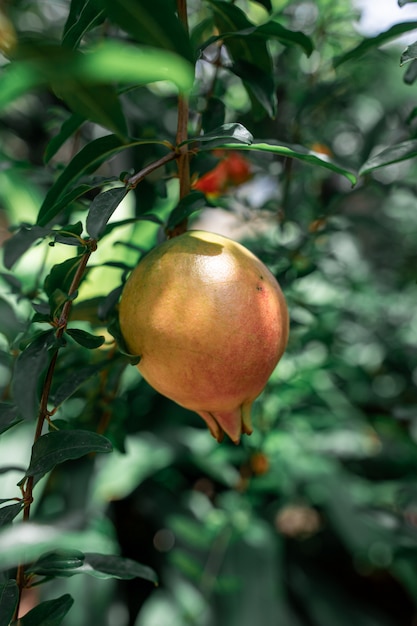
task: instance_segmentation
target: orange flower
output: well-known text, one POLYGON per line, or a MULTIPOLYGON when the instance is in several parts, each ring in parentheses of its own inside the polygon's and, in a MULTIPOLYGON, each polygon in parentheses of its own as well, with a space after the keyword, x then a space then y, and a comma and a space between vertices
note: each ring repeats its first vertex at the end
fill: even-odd
POLYGON ((206 173, 193 184, 193 188, 198 190, 209 196, 216 197, 221 195, 233 186, 237 186, 245 182, 251 178, 251 172, 250 163, 242 156, 237 152, 226 152, 218 150, 213 153, 217 156, 221 156, 225 155, 214 168, 206 173))

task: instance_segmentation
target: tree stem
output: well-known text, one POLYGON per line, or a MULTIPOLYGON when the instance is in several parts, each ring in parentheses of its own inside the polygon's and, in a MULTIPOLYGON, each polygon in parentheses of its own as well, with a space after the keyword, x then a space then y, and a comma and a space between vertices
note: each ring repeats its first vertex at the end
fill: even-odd
MULTIPOLYGON (((62 338, 67 326, 74 298, 76 294, 87 266, 88 261, 93 251, 97 250, 97 244, 95 240, 88 241, 88 249, 83 256, 71 283, 68 294, 68 298, 65 303, 58 321, 56 333, 56 339, 62 338)), ((45 421, 48 417, 48 404, 53 378, 58 356, 58 348, 54 354, 51 360, 46 374, 41 397, 35 434, 34 439, 34 445, 41 436, 45 421)), ((30 475, 22 488, 24 500, 23 521, 29 521, 31 506, 33 499, 34 477, 30 475)), ((16 580, 19 592, 19 596, 14 615, 14 620, 18 620, 18 616, 22 591, 25 585, 25 568, 24 564, 20 564, 17 569, 16 580)))
MULTIPOLYGON (((188 137, 189 107, 189 101, 188 96, 181 93, 178 97, 178 114, 177 125, 176 142, 178 158, 179 198, 181 199, 189 194, 191 189, 190 178, 189 149, 185 143, 188 137)), ((178 16, 188 34, 187 0, 177 0, 177 8, 178 16)), ((185 219, 172 230, 167 233, 168 239, 181 234, 187 230, 187 219, 185 219)))

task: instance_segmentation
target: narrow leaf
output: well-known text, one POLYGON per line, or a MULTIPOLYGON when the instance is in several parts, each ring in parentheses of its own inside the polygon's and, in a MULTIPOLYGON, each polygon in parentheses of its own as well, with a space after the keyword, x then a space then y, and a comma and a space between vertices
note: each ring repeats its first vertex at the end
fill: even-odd
POLYGON ((46 211, 38 221, 39 225, 45 225, 52 220, 65 208, 74 201, 79 199, 92 190, 99 189, 108 184, 114 183, 116 179, 115 177, 107 178, 100 178, 96 181, 92 180, 90 184, 81 184, 67 192, 62 194, 58 201, 54 203, 50 210, 46 211))
POLYGON ((194 78, 194 66, 179 55, 177 50, 160 50, 156 48, 135 46, 115 40, 100 43, 97 47, 89 50, 89 54, 80 55, 73 70, 75 76, 96 82, 133 82, 137 84, 146 84, 163 80, 172 82, 180 91, 189 92, 193 86, 194 78))
POLYGON ((293 31, 284 27, 279 23, 275 19, 258 26, 252 25, 242 29, 230 32, 222 32, 221 36, 211 37, 202 47, 203 49, 215 42, 221 40, 227 41, 231 39, 247 38, 250 43, 256 39, 265 40, 275 39, 284 45, 290 45, 295 44, 300 46, 309 57, 315 48, 310 38, 300 31, 293 31))
POLYGON ((200 136, 191 138, 182 143, 207 142, 214 142, 218 141, 223 143, 226 141, 237 141, 246 144, 251 144, 253 141, 253 136, 241 123, 229 123, 224 125, 200 136))
POLYGON ((260 68, 245 60, 238 60, 229 69, 240 78, 241 78, 250 95, 256 99, 271 118, 275 118, 277 106, 276 88, 272 72, 260 68))
POLYGON ((388 147, 366 161, 360 169, 359 174, 363 175, 381 167, 413 158, 417 155, 417 140, 408 140, 388 147))
POLYGON ((28 419, 34 419, 36 415, 36 411, 38 402, 38 387, 40 378, 46 367, 49 361, 49 350, 54 341, 54 330, 51 329, 42 333, 28 345, 25 349, 18 357, 16 361, 14 375, 12 382, 12 392, 15 403, 23 418, 28 419))
POLYGON ((19 595, 17 584, 15 580, 9 580, 0 584, 0 624, 3 626, 8 626, 12 619, 19 595))
MULTIPOLYGON (((276 107, 276 91, 272 59, 265 38, 253 36, 225 39, 225 44, 234 62, 230 69, 243 80, 250 97, 258 101, 270 116, 274 118, 276 107)), ((245 13, 235 5, 221 0, 209 0, 213 13, 215 23, 221 36, 224 33, 232 33, 253 28, 254 24, 248 20, 245 13)))
POLYGON ((112 451, 112 446, 108 439, 102 436, 92 432, 84 430, 67 430, 52 432, 45 434, 36 441, 32 449, 32 453, 29 467, 25 476, 35 476, 39 479, 51 470, 58 464, 70 460, 76 459, 91 453, 108 453, 112 451))
POLYGON ((95 0, 87 0, 78 16, 70 26, 69 22, 64 31, 64 35, 62 41, 63 45, 72 48, 77 48, 79 45, 84 35, 95 27, 103 22, 105 18, 104 13, 96 4, 95 0))
POLYGON ((110 218, 118 206, 126 196, 127 192, 126 187, 119 187, 103 192, 95 197, 90 207, 86 222, 86 227, 90 236, 95 239, 99 239, 103 233, 110 218))
POLYGON ((136 3, 129 0, 101 0, 100 4, 104 7, 111 20, 120 26, 140 43, 172 51, 182 56, 189 61, 193 62, 194 58, 188 36, 183 26, 175 13, 175 3, 164 0, 142 0, 136 3))
POLYGON ((387 30, 371 38, 366 38, 357 46, 343 55, 342 55, 334 59, 334 66, 337 67, 350 60, 358 58, 373 48, 375 48, 400 35, 409 31, 417 28, 417 21, 407 22, 396 24, 387 30))
POLYGON ((41 603, 27 613, 24 617, 19 620, 19 626, 59 626, 71 608, 74 600, 68 593, 53 600, 45 601, 41 603))
POLYGON ((53 265, 50 272, 45 278, 44 285, 45 292, 50 298, 54 293, 57 290, 67 295, 71 286, 74 277, 84 255, 80 253, 80 255, 67 259, 61 263, 53 265))
POLYGON ((75 572, 74 571, 81 567, 84 563, 85 557, 83 553, 77 550, 64 550, 60 550, 52 551, 42 555, 30 567, 26 568, 26 572, 36 574, 40 576, 72 576, 75 572))
POLYGON ((158 580, 154 571, 150 568, 130 559, 124 558, 116 555, 92 553, 83 553, 77 550, 56 550, 43 555, 32 565, 25 571, 42 576, 56 576, 67 577, 79 574, 88 574, 95 577, 103 579, 113 578, 122 579, 128 579, 141 578, 157 584, 158 580))
POLYGON ((158 579, 154 571, 150 568, 130 559, 121 557, 116 555, 108 555, 93 553, 85 553, 85 566, 88 565, 94 570, 92 571, 102 575, 99 577, 108 577, 122 579, 126 579, 141 578, 157 584, 158 579))
POLYGON ((78 129, 85 121, 85 117, 79 114, 72 114, 62 125, 60 131, 49 142, 46 147, 44 157, 44 162, 47 164, 63 145, 78 129))
POLYGON ((100 372, 104 367, 108 367, 109 363, 105 360, 93 365, 83 367, 67 374, 64 381, 56 390, 52 395, 52 401, 56 407, 58 406, 75 393, 80 386, 93 376, 100 372))
POLYGON ((11 523, 17 516, 21 511, 23 507, 23 502, 19 502, 14 504, 5 506, 0 508, 0 527, 11 523))
POLYGON ((271 0, 254 0, 263 6, 269 12, 271 12, 273 8, 272 5, 271 0))
POLYGON ((400 64, 401 66, 417 58, 417 41, 406 48, 402 54, 400 60, 400 64))
POLYGON ((3 246, 4 247, 3 262, 7 269, 11 269, 13 266, 27 250, 31 247, 33 243, 39 239, 47 236, 50 234, 50 230, 39 226, 27 227, 29 226, 22 226, 20 230, 15 233, 11 238, 7 239, 3 246))
POLYGON ((249 146, 238 144, 226 144, 218 147, 226 149, 249 151, 261 151, 274 153, 282 156, 296 159, 307 162, 313 165, 317 165, 344 176, 355 186, 357 179, 355 174, 331 161, 324 158, 320 158, 315 152, 301 146, 282 143, 278 143, 273 140, 268 140, 268 143, 254 143, 249 146))
POLYGON ((46 195, 37 218, 37 224, 43 224, 48 223, 60 212, 61 207, 58 201, 61 195, 68 187, 72 183, 84 173, 90 173, 96 169, 106 160, 111 156, 125 149, 139 145, 145 145, 151 143, 162 143, 162 142, 135 140, 126 143, 115 135, 106 135, 95 140, 87 144, 80 152, 76 154, 50 189, 46 195))
POLYGON ((29 64, 21 63, 11 63, 2 69, 2 74, 0 80, 0 109, 3 108, 43 82, 38 71, 34 67, 29 64))
POLYGON ((64 26, 63 33, 64 37, 68 30, 74 26, 79 18, 81 13, 85 7, 85 6, 89 0, 70 0, 69 4, 69 8, 67 18, 64 26))
POLYGON ((398 5, 401 7, 405 6, 407 4, 417 2, 417 0, 398 0, 398 5))
POLYGON ((67 79, 64 83, 52 83, 52 87, 55 92, 68 106, 73 112, 101 126, 123 138, 127 137, 127 125, 116 90, 113 86, 109 85, 96 84, 86 80, 72 80, 67 79))
POLYGON ((18 98, 34 88, 51 84, 59 84, 62 89, 80 80, 85 84, 100 84, 116 82, 133 82, 137 84, 145 84, 162 80, 171 81, 180 91, 187 92, 191 90, 194 79, 194 66, 173 51, 144 47, 140 47, 116 41, 103 41, 95 48, 89 48, 88 54, 66 50, 57 45, 37 46, 36 52, 40 51, 41 55, 28 52, 27 59, 11 63, 4 68, 0 77, 0 110, 18 98))
POLYGON ((9 343, 11 343, 15 340, 17 335, 23 330, 25 326, 22 321, 20 321, 14 309, 8 301, 0 297, 0 321, 1 319, 0 333, 4 335, 8 340, 9 343))
MULTIPOLYGON (((240 37, 238 38, 229 38, 226 43, 229 51, 234 59, 239 61, 244 60, 258 67, 267 73, 268 69, 272 73, 272 62, 264 40, 257 38, 249 39, 240 37)), ((214 20, 221 36, 225 33, 229 34, 253 28, 254 24, 247 18, 245 13, 235 5, 221 0, 208 0, 213 10, 214 20)))
POLYGON ((207 202, 205 196, 201 192, 193 191, 192 192, 180 200, 180 201, 170 214, 167 224, 167 229, 170 230, 187 218, 194 212, 207 206, 207 202))
POLYGON ((16 406, 6 403, 0 403, 0 434, 6 431, 13 426, 22 421, 18 414, 18 410, 16 406))
MULTIPOLYGON (((31 563, 47 552, 61 550, 63 546, 67 549, 87 551, 110 552, 115 549, 114 541, 105 530, 90 526, 86 528, 71 531, 65 528, 65 523, 52 525, 21 521, 10 525, 2 529, 0 533, 0 572, 9 569, 20 563, 31 563)), ((70 519, 68 523, 72 526, 70 519)))
POLYGON ((408 66, 404 76, 403 79, 404 83, 408 84, 409 85, 414 83, 417 78, 417 59, 415 59, 411 61, 411 62, 408 66))
POLYGON ((103 344, 105 340, 104 336, 99 336, 92 334, 80 329, 67 329, 67 334, 71 336, 78 344, 86 348, 91 349, 95 349, 99 347, 103 344))

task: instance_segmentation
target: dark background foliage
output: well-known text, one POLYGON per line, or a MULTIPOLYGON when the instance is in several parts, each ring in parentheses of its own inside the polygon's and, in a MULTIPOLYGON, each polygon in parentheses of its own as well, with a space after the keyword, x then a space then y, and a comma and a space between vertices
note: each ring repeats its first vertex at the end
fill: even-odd
POLYGON ((364 37, 356 31, 357 10, 346 0, 235 2, 188 0, 189 37, 177 16, 175 2, 103 0, 48 3, 19 1, 2 5, 0 40, 3 53, 0 75, 0 219, 3 263, 0 279, 0 626, 12 621, 20 575, 26 575, 23 625, 52 624, 247 626, 258 623, 287 626, 412 626, 417 623, 417 458, 415 412, 417 404, 416 318, 416 136, 415 47, 401 43, 400 35, 417 31, 417 22, 401 22, 376 37, 364 37), (271 267, 286 295, 292 321, 289 348, 254 409, 254 433, 237 447, 230 442, 215 443, 198 417, 160 396, 145 383, 125 353, 117 329, 117 302, 130 268, 187 216, 190 228, 213 230, 242 241, 271 267), (213 169, 220 159, 214 148, 238 151, 250 163, 251 179, 206 198, 195 190, 180 201, 174 146, 177 134, 178 89, 190 97, 191 181, 213 169), (34 487, 29 519, 22 520, 24 500, 34 487), (40 404, 46 422, 35 436, 40 404))

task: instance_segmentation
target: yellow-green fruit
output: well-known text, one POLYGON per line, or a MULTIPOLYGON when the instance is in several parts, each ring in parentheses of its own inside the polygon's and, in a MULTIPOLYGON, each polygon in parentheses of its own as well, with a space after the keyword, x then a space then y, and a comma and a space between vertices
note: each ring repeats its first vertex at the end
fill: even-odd
POLYGON ((138 367, 144 378, 159 392, 181 405, 198 413, 206 422, 212 434, 219 442, 225 431, 234 442, 239 442, 242 433, 252 433, 250 411, 253 401, 261 392, 285 349, 288 337, 288 315, 284 296, 275 278, 262 262, 243 246, 223 236, 201 231, 189 231, 159 245, 143 258, 131 274, 125 286, 120 303, 120 327, 129 351, 141 357, 138 367))

